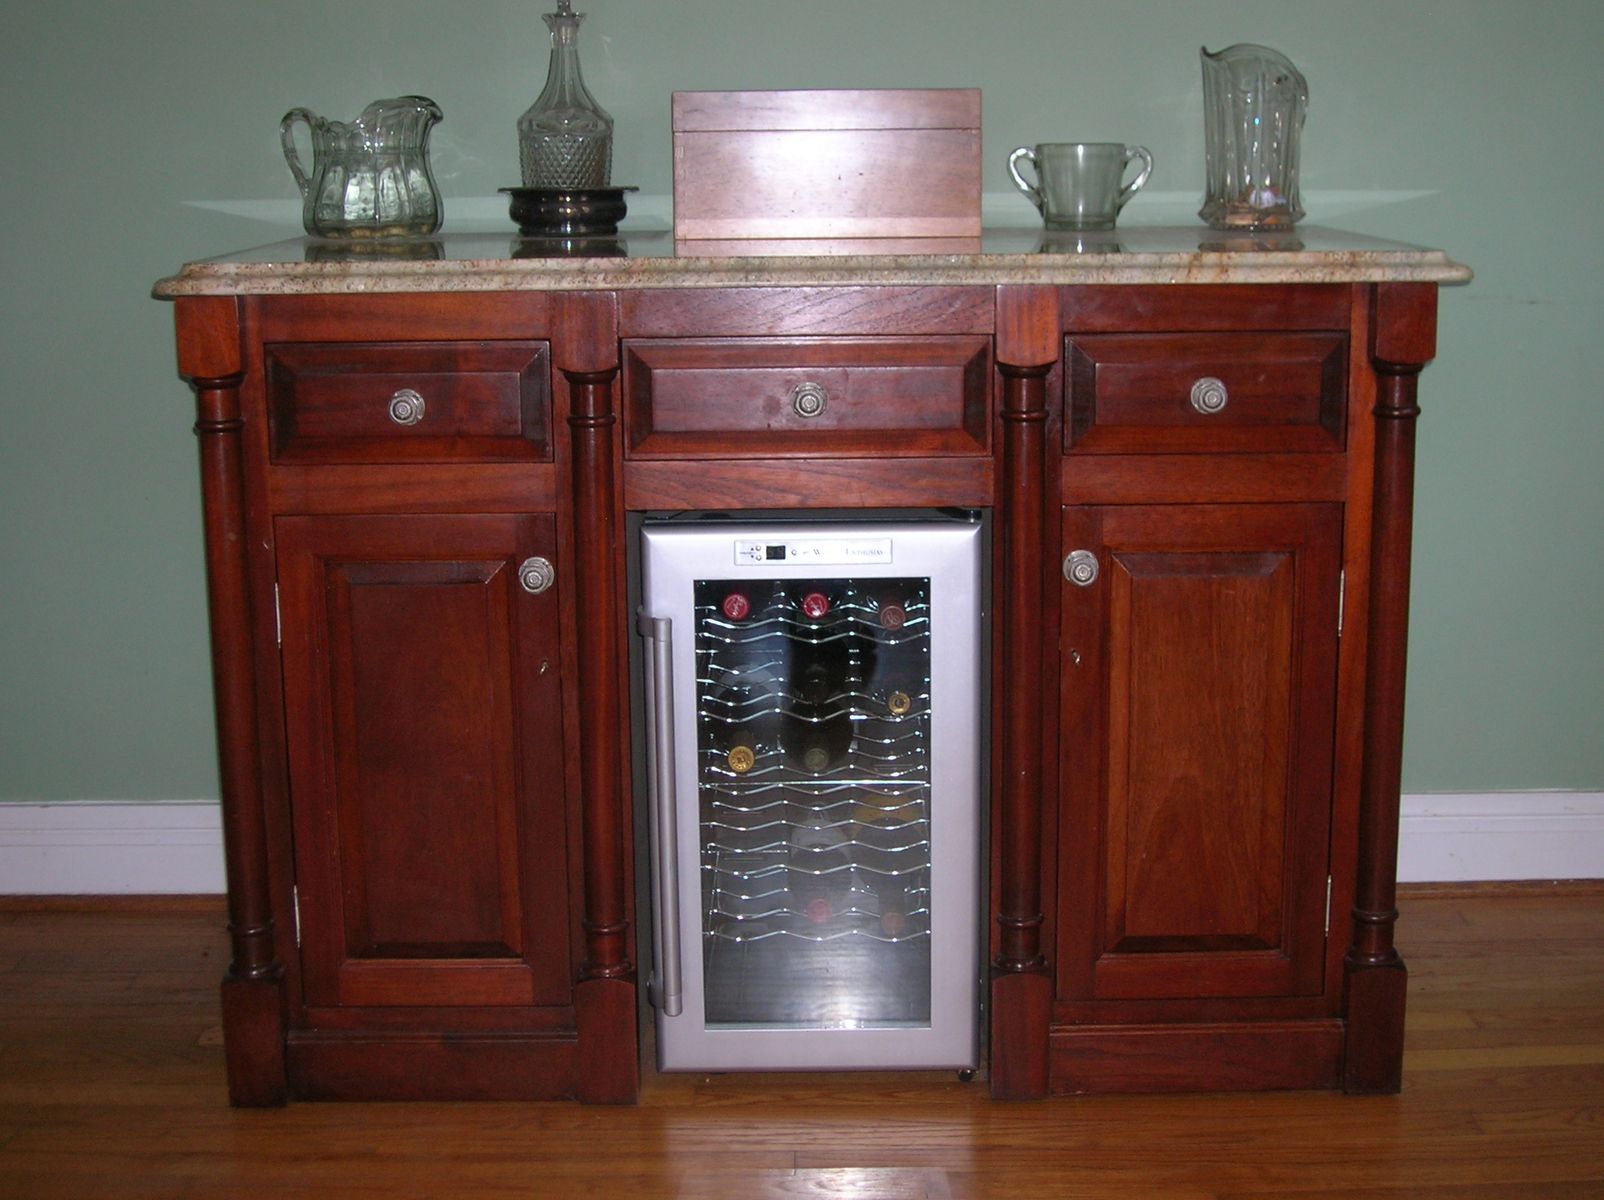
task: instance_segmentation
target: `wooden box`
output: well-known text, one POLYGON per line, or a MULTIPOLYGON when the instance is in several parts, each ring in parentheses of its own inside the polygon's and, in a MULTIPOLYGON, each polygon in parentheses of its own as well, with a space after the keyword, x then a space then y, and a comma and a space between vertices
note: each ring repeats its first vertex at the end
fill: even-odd
POLYGON ((978 238, 981 230, 980 90, 976 89, 677 92, 672 99, 674 163, 674 230, 676 239, 978 238))

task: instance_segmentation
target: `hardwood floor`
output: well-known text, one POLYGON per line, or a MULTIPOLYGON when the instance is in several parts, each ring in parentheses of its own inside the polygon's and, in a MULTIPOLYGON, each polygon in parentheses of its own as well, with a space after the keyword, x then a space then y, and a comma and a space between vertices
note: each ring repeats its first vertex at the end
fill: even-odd
POLYGON ((1454 894, 1405 890, 1398 940, 1412 971, 1403 1094, 1375 1099, 1307 1093, 1174 1097, 1080 1097, 1023 1105, 988 1102, 982 1083, 962 1085, 949 1074, 647 1076, 641 1105, 624 1109, 555 1104, 299 1104, 274 1112, 229 1110, 224 1092, 216 991, 226 954, 221 900, 0 900, 0 1198, 376 1197, 855 1197, 1071 1197, 1485 1200, 1604 1198, 1604 887, 1592 885, 1454 894))

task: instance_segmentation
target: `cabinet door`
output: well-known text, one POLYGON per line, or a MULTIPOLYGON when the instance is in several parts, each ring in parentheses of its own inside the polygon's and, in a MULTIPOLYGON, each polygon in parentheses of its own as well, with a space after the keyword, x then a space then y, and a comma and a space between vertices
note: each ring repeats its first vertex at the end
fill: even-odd
POLYGON ((1341 542, 1339 505, 1283 505, 1073 507, 1063 512, 1063 549, 1090 551, 1098 570, 1090 581, 1066 567, 1062 591, 1062 717, 1059 995, 1066 1000, 1128 1000, 1312 995, 1322 991, 1341 542))
POLYGON ((555 563, 554 521, 548 515, 290 516, 277 520, 281 625, 305 1001, 309 1005, 541 1005, 566 1003, 569 993, 557 591, 531 592, 520 579, 520 566, 536 556, 555 563))

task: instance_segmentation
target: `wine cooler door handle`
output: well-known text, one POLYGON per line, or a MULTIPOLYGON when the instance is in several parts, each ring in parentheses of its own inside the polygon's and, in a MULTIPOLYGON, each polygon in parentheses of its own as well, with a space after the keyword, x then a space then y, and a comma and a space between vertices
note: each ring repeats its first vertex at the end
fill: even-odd
POLYGON ((644 668, 647 709, 647 742, 650 840, 654 856, 654 945, 655 971, 648 990, 653 1002, 664 1016, 676 1017, 682 1013, 682 969, 678 904, 677 814, 675 788, 672 655, 672 620, 639 613, 639 630, 647 645, 644 668))

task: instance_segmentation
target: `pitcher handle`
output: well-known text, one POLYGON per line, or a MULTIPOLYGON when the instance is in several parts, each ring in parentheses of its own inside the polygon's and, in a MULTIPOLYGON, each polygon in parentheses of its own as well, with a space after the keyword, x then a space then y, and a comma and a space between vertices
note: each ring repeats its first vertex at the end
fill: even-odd
POLYGON ((1011 153, 1008 160, 1008 169, 1016 188, 1028 198, 1040 211, 1044 211, 1044 200, 1039 185, 1040 174, 1034 150, 1028 146, 1020 146, 1011 153), (1032 185, 1025 180, 1018 169, 1018 162, 1023 159, 1028 160, 1038 180, 1038 185, 1032 185))
POLYGON ((316 116, 304 107, 297 107, 286 113, 281 122, 281 144, 285 158, 303 197, 310 191, 310 181, 301 164, 293 138, 293 124, 300 120, 306 124, 313 143, 314 157, 316 149, 316 116))
POLYGON ((1116 201, 1116 212, 1121 210, 1148 179, 1153 169, 1153 159, 1149 149, 1136 145, 1126 145, 1125 150, 1125 162, 1123 170, 1128 168, 1131 161, 1139 159, 1144 163, 1143 168, 1132 182, 1121 190, 1116 201))

